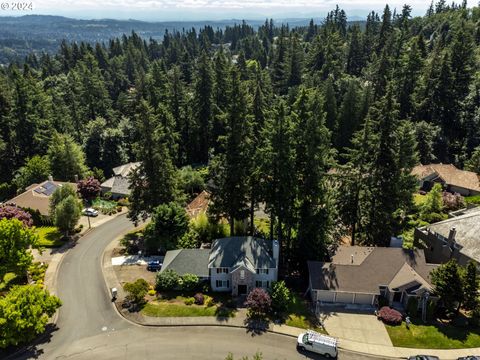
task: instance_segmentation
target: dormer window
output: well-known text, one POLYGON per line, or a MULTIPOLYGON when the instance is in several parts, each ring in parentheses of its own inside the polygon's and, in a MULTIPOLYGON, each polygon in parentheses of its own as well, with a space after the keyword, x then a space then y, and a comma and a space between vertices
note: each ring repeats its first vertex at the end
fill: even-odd
POLYGON ((227 274, 229 273, 228 268, 217 268, 216 271, 217 274, 227 274))

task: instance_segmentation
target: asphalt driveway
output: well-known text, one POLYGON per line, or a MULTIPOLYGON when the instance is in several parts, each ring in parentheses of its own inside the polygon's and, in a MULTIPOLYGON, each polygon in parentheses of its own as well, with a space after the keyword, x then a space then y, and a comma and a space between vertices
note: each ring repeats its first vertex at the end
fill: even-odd
POLYGON ((347 339, 358 342, 378 345, 393 346, 389 336, 382 322, 378 320, 375 315, 371 314, 347 312, 335 311, 323 311, 320 316, 329 335, 339 338, 347 339))

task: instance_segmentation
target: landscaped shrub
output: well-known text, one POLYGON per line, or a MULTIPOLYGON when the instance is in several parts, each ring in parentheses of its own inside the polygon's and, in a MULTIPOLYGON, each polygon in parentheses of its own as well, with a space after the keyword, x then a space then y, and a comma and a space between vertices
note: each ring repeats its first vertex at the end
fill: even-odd
POLYGON ((148 295, 153 296, 157 295, 156 294, 156 291, 154 289, 150 289, 149 291, 148 289, 148 295))
POLYGON ((284 281, 276 281, 278 282, 273 282, 271 288, 269 292, 271 298, 272 306, 273 310, 280 313, 285 312, 288 308, 291 302, 291 294, 284 281))
POLYGON ((432 320, 434 317, 437 306, 436 302, 432 300, 428 300, 427 307, 426 312, 427 310, 426 318, 427 316, 427 320, 432 320))
POLYGON ((205 300, 204 303, 206 307, 211 307, 215 305, 215 302, 213 298, 207 295, 204 295, 205 300))
POLYGON ((48 266, 49 265, 39 262, 35 262, 30 265, 28 269, 28 273, 31 279, 38 284, 40 281, 43 282, 45 275, 46 270, 48 266))
POLYGON ((407 308, 407 313, 411 316, 416 316, 418 311, 418 301, 416 297, 411 297, 408 299, 407 308))
POLYGON ((21 221, 25 226, 30 227, 33 225, 33 222, 31 214, 27 212, 16 206, 4 205, 6 206, 0 206, 0 219, 10 219, 15 218, 21 221))
POLYGON ((143 279, 137 279, 136 281, 131 283, 127 283, 123 286, 124 290, 128 292, 127 299, 132 302, 138 304, 143 304, 145 300, 144 299, 144 298, 148 291, 149 287, 148 283, 143 279))
POLYGON ((443 192, 442 196, 444 209, 447 211, 452 211, 460 209, 465 207, 466 205, 464 198, 458 193, 453 194, 449 192, 443 192))
POLYGON ((383 321, 383 322, 388 324, 395 325, 401 324, 402 320, 402 314, 396 310, 387 306, 383 306, 378 313, 377 317, 383 321))
POLYGON ((122 198, 117 201, 118 206, 123 206, 127 207, 129 206, 129 202, 128 198, 122 198))
POLYGON ((204 305, 205 299, 203 294, 202 293, 198 293, 194 295, 195 303, 195 304, 200 305, 204 305))
POLYGON ((199 279, 197 275, 193 274, 184 274, 181 278, 181 288, 185 291, 192 291, 197 289, 199 285, 199 279))
POLYGON ((166 270, 158 273, 156 279, 156 287, 157 291, 166 291, 175 289, 178 286, 180 278, 178 274, 173 270, 169 269, 166 270))
POLYGON ((184 301, 185 305, 189 305, 189 306, 194 304, 195 303, 195 299, 192 297, 188 297, 190 298, 186 298, 184 301))
POLYGON ((250 318, 252 316, 262 316, 270 312, 271 308, 271 299, 268 293, 264 289, 260 288, 254 288, 248 295, 244 305, 248 308, 250 318))

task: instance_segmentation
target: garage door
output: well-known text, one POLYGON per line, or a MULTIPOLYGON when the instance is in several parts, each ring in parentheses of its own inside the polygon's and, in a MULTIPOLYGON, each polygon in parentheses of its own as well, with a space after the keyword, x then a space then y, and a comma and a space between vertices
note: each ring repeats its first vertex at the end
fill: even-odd
POLYGON ((338 292, 336 298, 336 302, 339 303, 352 303, 353 301, 353 293, 342 293, 338 292))
POLYGON ((317 299, 318 301, 327 302, 333 302, 335 293, 331 291, 317 291, 317 299))
POLYGON ((358 304, 367 304, 372 305, 373 295, 369 294, 356 294, 355 299, 355 303, 358 304))

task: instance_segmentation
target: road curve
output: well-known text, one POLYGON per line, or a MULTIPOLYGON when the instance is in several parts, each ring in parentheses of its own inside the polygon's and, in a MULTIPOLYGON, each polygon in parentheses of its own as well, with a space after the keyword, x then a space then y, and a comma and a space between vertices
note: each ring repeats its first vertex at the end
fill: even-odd
MULTIPOLYGON (((110 301, 110 297, 103 278, 101 263, 103 251, 111 241, 134 227, 124 214, 90 231, 80 239, 76 246, 69 250, 58 269, 57 292, 63 303, 59 313, 56 330, 50 333, 47 340, 19 356, 15 359, 28 359, 32 358, 47 359, 126 359, 130 360, 157 359, 170 359, 223 360, 230 351, 237 358, 253 355, 257 351, 262 352, 264 360, 275 359, 321 359, 321 357, 297 352, 294 338, 269 333, 255 336, 243 329, 222 327, 182 327, 162 328, 142 327, 128 322, 117 313, 110 301)), ((338 359, 345 360, 378 358, 349 353, 341 353, 338 359)))

